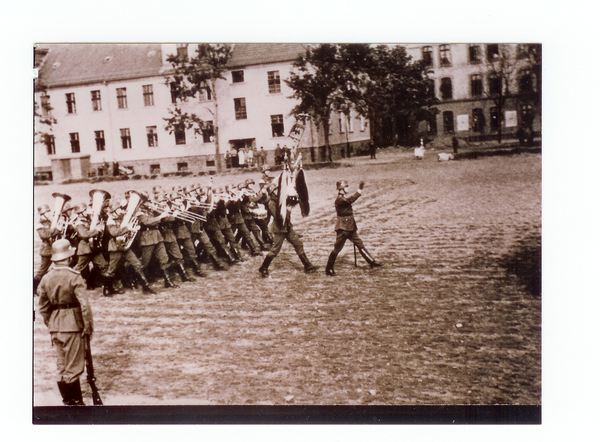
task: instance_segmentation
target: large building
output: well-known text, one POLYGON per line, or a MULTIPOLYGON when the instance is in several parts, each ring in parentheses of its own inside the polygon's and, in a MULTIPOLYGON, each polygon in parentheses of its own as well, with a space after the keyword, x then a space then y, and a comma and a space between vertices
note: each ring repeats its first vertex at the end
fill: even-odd
POLYGON ((456 136, 471 142, 494 140, 498 137, 498 131, 502 131, 502 137, 508 139, 517 137, 520 129, 533 132, 538 137, 541 129, 540 114, 541 79, 536 77, 536 69, 532 64, 530 48, 538 51, 537 55, 541 57, 541 49, 540 45, 518 44, 462 44, 406 44, 408 54, 415 60, 425 60, 430 69, 430 77, 433 83, 433 90, 440 103, 435 106, 439 112, 431 121, 424 121, 419 129, 420 135, 432 139, 437 137, 456 136))
MULTIPOLYGON (((293 92, 284 81, 289 76, 292 63, 306 48, 300 44, 235 44, 224 79, 217 82, 217 103, 208 91, 184 104, 175 102, 167 76, 171 67, 167 60, 170 54, 195 55, 195 44, 67 44, 37 46, 35 59, 40 89, 36 94, 37 111, 36 130, 45 134, 36 138, 34 159, 36 172, 53 176, 55 180, 86 178, 97 173, 105 162, 133 169, 136 174, 153 175, 186 171, 196 173, 216 170, 215 138, 209 129, 199 135, 190 129, 169 133, 164 119, 170 116, 169 111, 178 106, 185 112, 194 113, 205 121, 218 125, 220 154, 246 147, 262 147, 268 152, 269 162, 273 165, 273 152, 277 145, 290 147, 294 142, 286 136, 296 121, 289 113, 297 102, 290 98, 293 92), (46 125, 39 122, 50 117, 56 120, 54 124, 46 125), (219 122, 214 121, 216 103, 218 107, 219 122)), ((334 159, 370 141, 369 122, 354 113, 348 118, 342 115, 332 115, 330 138, 334 159)), ((305 162, 324 160, 324 135, 312 124, 308 124, 300 143, 305 162)))

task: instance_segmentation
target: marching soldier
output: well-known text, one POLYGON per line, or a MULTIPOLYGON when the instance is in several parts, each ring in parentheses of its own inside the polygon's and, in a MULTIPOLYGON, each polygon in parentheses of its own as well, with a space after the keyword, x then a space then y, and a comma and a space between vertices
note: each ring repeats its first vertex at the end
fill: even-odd
POLYGON ((55 266, 42 279, 38 287, 39 299, 39 310, 51 336, 52 344, 56 349, 57 355, 57 367, 59 372, 58 387, 65 405, 84 405, 79 378, 83 373, 85 366, 85 335, 92 336, 93 332, 93 318, 87 295, 85 283, 79 272, 69 267, 69 261, 75 252, 67 239, 59 239, 52 246, 52 254, 51 259, 55 266))
MULTIPOLYGON (((180 276, 182 282, 194 282, 195 278, 189 276, 186 269, 185 269, 183 256, 179 247, 179 244, 175 235, 173 228, 177 218, 173 216, 166 216, 162 221, 159 227, 164 239, 164 245, 168 255, 170 257, 177 272, 180 276)), ((173 201, 178 195, 174 193, 170 195, 170 200, 173 201)))
POLYGON ((169 266, 169 260, 164 243, 164 239, 158 227, 162 219, 166 217, 166 212, 154 217, 150 212, 143 211, 139 218, 140 228, 139 239, 139 243, 141 251, 141 262, 144 270, 147 269, 153 256, 157 258, 165 283, 165 288, 174 288, 179 287, 173 283, 168 272, 169 266))
POLYGON ((383 265, 375 260, 366 249, 362 241, 358 235, 358 230, 353 213, 352 204, 361 196, 365 183, 361 181, 357 190, 353 195, 347 196, 347 189, 349 186, 347 181, 341 180, 336 183, 336 187, 338 191, 338 196, 335 202, 335 206, 338 218, 335 227, 337 237, 334 245, 334 249, 331 253, 328 260, 325 273, 330 276, 336 276, 334 269, 335 262, 338 255, 344 247, 345 242, 349 239, 354 243, 365 260, 369 264, 371 268, 380 267, 383 265))
POLYGON ((36 227, 39 236, 42 241, 40 252, 41 261, 34 275, 33 291, 36 295, 37 288, 42 278, 48 271, 51 265, 52 245, 52 239, 61 233, 57 228, 52 229, 51 220, 47 215, 50 211, 49 205, 45 204, 38 207, 39 221, 36 227))
POLYGON ((271 182, 269 189, 271 198, 268 205, 268 209, 273 217, 272 231, 274 239, 273 244, 264 260, 262 265, 259 269, 259 273, 265 278, 269 276, 268 268, 273 260, 280 251, 284 241, 286 240, 293 246, 303 265, 306 273, 313 273, 317 271, 318 267, 310 263, 305 253, 302 241, 294 230, 291 221, 291 216, 292 206, 287 206, 287 215, 284 223, 277 215, 278 208, 277 185, 271 182))
POLYGON ((101 274, 105 274, 108 264, 104 258, 100 250, 92 250, 90 240, 99 236, 101 232, 98 228, 91 228, 90 222, 85 213, 87 206, 84 202, 74 206, 73 211, 75 218, 73 224, 78 237, 77 258, 77 263, 74 269, 81 274, 87 282, 87 287, 89 290, 93 289, 95 283, 93 275, 89 271, 89 265, 91 261, 101 274))

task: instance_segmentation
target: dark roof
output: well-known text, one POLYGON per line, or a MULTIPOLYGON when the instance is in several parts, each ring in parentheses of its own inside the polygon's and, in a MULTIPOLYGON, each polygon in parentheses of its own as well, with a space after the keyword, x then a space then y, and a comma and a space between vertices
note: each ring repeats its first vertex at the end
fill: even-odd
POLYGON ((295 43, 249 43, 245 44, 235 44, 232 55, 228 63, 229 68, 253 65, 295 60, 298 56, 305 53, 306 49, 306 45, 295 43))
POLYGON ((52 44, 40 46, 49 49, 40 69, 39 77, 46 87, 57 87, 106 81, 157 76, 162 66, 161 44, 52 44))

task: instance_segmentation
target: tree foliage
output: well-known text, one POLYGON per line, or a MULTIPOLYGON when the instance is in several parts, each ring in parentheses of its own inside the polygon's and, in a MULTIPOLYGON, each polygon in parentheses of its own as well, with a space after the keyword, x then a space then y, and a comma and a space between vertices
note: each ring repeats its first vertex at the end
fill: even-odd
POLYGON ((183 57, 176 54, 170 55, 167 59, 173 69, 166 75, 166 83, 170 88, 173 84, 172 92, 176 95, 177 104, 174 110, 169 109, 170 118, 164 118, 166 125, 166 129, 171 133, 183 127, 187 129, 193 129, 195 134, 201 134, 206 130, 212 129, 215 142, 215 151, 217 171, 223 170, 220 155, 218 130, 219 122, 217 92, 217 81, 226 79, 224 74, 233 49, 231 45, 225 44, 199 44, 194 57, 183 57), (190 113, 182 111, 182 105, 192 98, 199 97, 206 91, 211 94, 214 111, 208 108, 213 116, 213 121, 212 125, 208 122, 194 113, 190 113))

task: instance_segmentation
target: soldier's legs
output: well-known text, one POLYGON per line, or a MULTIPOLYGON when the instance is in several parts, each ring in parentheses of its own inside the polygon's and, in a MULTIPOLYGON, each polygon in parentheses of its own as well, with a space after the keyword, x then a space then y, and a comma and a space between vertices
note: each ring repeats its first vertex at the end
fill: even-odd
POLYGON ((302 241, 295 231, 290 227, 286 237, 287 241, 293 246, 303 265, 306 273, 312 273, 316 271, 318 267, 312 264, 308 259, 305 253, 302 241))
POLYGON ((52 341, 57 351, 57 366, 59 373, 59 381, 63 381, 68 384, 73 382, 84 372, 85 364, 85 356, 83 340, 81 332, 75 332, 67 333, 61 332, 51 333, 52 341))
POLYGON ((239 245, 231 228, 221 229, 222 234, 229 245, 231 251, 234 256, 234 258, 240 261, 245 261, 241 251, 239 245))
POLYGON ((261 254, 258 249, 258 245, 253 238, 251 233, 244 222, 239 224, 235 224, 236 229, 237 227, 238 234, 242 239, 248 246, 253 256, 257 256, 261 254))
POLYGON ((155 256, 159 264, 164 280, 166 289, 173 287, 177 288, 178 286, 172 282, 170 276, 168 272, 169 264, 169 259, 167 251, 164 242, 160 242, 155 245, 153 252, 153 256, 155 256))
POLYGON ((350 238, 354 244, 355 244, 361 255, 370 266, 372 268, 376 267, 380 267, 384 264, 378 263, 367 250, 364 245, 362 241, 358 235, 356 231, 353 231, 350 238))
POLYGON ((205 231, 201 231, 201 232, 197 234, 196 239, 198 242, 200 247, 204 249, 213 265, 217 270, 227 270, 229 267, 227 263, 226 263, 218 257, 218 254, 210 239, 205 231))

